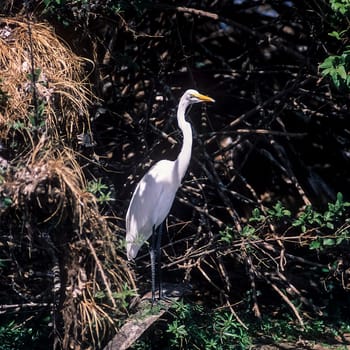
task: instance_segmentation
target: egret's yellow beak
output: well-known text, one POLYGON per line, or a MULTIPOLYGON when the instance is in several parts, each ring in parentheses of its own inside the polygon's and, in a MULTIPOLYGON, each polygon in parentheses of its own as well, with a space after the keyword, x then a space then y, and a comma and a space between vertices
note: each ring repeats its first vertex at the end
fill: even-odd
POLYGON ((192 95, 204 102, 214 102, 216 101, 212 98, 208 96, 198 93, 192 95))

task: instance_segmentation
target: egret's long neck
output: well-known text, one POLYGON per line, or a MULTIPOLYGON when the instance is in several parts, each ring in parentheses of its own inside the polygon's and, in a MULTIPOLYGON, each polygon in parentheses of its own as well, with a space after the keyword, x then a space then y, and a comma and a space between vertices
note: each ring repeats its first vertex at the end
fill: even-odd
POLYGON ((178 122, 178 125, 181 130, 183 134, 183 142, 181 150, 176 161, 176 166, 178 179, 180 183, 185 174, 189 165, 192 149, 192 131, 190 123, 185 120, 185 110, 187 106, 186 102, 180 100, 180 104, 178 110, 177 118, 178 122))

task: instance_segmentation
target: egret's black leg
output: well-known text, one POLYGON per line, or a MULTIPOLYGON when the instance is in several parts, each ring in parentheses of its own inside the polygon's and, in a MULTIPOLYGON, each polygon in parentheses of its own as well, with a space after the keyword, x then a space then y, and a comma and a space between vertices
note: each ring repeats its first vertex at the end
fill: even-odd
POLYGON ((156 249, 157 259, 157 268, 158 282, 158 286, 159 290, 158 291, 159 295, 159 299, 161 299, 163 297, 162 286, 162 281, 161 262, 161 248, 160 250, 163 227, 163 224, 165 223, 161 223, 157 230, 156 236, 157 235, 156 249))
POLYGON ((150 255, 151 259, 151 272, 152 294, 152 305, 155 301, 156 279, 158 278, 157 284, 158 290, 158 295, 161 300, 163 296, 162 289, 161 266, 161 250, 160 248, 161 244, 161 240, 163 228, 163 223, 157 228, 153 227, 151 243, 150 255))
POLYGON ((156 244, 157 238, 156 240, 157 230, 154 228, 156 227, 153 227, 152 232, 151 246, 150 250, 151 266, 151 278, 152 298, 152 304, 156 303, 155 302, 155 276, 156 278, 155 267, 156 259, 155 255, 157 254, 156 249, 156 244))

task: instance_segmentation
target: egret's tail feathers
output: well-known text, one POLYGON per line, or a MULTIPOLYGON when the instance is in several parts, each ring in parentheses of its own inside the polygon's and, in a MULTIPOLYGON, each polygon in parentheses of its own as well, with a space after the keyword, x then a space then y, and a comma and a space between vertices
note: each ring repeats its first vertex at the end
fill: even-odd
POLYGON ((131 243, 127 243, 127 258, 129 261, 134 259, 137 255, 138 252, 140 248, 140 245, 131 243))
POLYGON ((127 258, 128 260, 132 260, 137 256, 138 252, 143 244, 145 243, 145 239, 138 235, 127 234, 126 239, 126 244, 127 258))

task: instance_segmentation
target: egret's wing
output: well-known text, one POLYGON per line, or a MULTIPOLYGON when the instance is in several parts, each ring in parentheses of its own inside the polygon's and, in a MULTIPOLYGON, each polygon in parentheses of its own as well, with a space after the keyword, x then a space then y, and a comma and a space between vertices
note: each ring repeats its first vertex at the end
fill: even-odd
POLYGON ((165 219, 169 212, 175 196, 178 187, 174 181, 173 168, 173 161, 162 160, 154 165, 144 176, 137 185, 131 200, 126 217, 126 232, 127 254, 129 260, 135 258, 140 248, 144 243, 152 234, 153 227, 158 227, 165 219))

